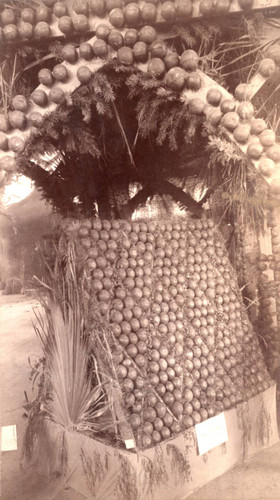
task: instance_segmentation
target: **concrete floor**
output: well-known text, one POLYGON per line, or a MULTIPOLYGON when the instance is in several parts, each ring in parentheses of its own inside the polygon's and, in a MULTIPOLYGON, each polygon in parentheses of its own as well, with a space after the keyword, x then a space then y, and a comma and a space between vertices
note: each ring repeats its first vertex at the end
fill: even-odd
MULTIPOLYGON (((31 384, 28 379, 30 371, 27 358, 32 354, 41 354, 40 347, 32 326, 33 308, 39 307, 35 300, 18 295, 19 296, 0 296, 0 316, 1 384, 1 426, 16 424, 18 436, 18 450, 2 452, 1 459, 1 500, 83 500, 83 496, 71 489, 62 490, 59 481, 54 479, 47 480, 37 476, 30 467, 23 471, 19 467, 23 435, 27 420, 23 418, 24 391, 27 391, 28 397, 32 400, 31 384)), ((187 500, 280 500, 280 441, 277 444, 256 455, 246 462, 234 468, 191 495, 187 500)))
POLYGON ((218 478, 212 481, 189 497, 188 500, 280 500, 280 442, 262 452, 255 455, 248 461, 232 469, 218 478))

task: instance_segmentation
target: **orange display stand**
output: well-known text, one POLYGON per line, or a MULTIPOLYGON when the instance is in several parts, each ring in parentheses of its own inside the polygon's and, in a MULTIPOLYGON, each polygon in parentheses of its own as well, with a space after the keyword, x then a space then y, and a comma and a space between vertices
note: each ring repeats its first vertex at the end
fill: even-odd
POLYGON ((80 433, 68 431, 48 420, 44 421, 45 434, 41 433, 35 447, 34 462, 40 475, 63 474, 65 485, 74 489, 88 499, 103 500, 183 500, 196 490, 261 450, 274 444, 279 440, 277 427, 276 408, 276 384, 249 400, 240 404, 224 413, 228 435, 228 441, 199 456, 195 426, 177 436, 145 451, 130 451, 107 445, 80 433))

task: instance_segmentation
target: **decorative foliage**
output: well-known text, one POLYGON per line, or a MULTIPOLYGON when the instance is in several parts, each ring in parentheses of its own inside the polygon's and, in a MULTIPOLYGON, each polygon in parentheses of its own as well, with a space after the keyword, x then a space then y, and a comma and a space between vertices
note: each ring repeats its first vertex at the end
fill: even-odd
POLYGON ((21 459, 21 467, 23 467, 24 461, 30 462, 32 459, 34 454, 35 446, 36 441, 40 439, 44 440, 45 438, 44 416, 40 413, 40 405, 38 405, 36 400, 36 403, 30 411, 28 417, 28 423, 24 433, 22 450, 21 459))
POLYGON ((241 430, 243 430, 243 458, 244 460, 248 453, 248 446, 251 441, 252 424, 249 415, 249 407, 247 402, 245 402, 237 408, 237 413, 238 425, 241 430))
POLYGON ((137 103, 136 110, 139 127, 139 133, 142 138, 149 138, 151 134, 155 134, 155 143, 161 147, 168 138, 168 148, 172 151, 178 150, 178 141, 188 144, 194 140, 195 135, 200 128, 202 121, 201 117, 196 117, 189 113, 187 105, 182 103, 180 99, 180 95, 164 87, 162 83, 149 77, 149 75, 137 73, 128 78, 126 82, 129 88, 129 97, 137 98, 137 103))
POLYGON ((24 152, 19 158, 22 171, 33 179, 45 198, 53 203, 54 207, 65 215, 72 213, 91 215, 95 213, 94 202, 98 204, 99 211, 107 202, 107 213, 110 200, 114 215, 110 212, 107 216, 120 216, 120 189, 126 191, 128 200, 128 184, 132 181, 137 181, 150 187, 152 192, 159 189, 152 183, 177 172, 182 177, 182 164, 186 165, 183 175, 187 176, 193 173, 193 165, 188 170, 188 155, 192 158, 199 140, 203 149, 206 140, 200 136, 202 119, 198 117, 193 118, 186 105, 181 103, 179 94, 166 89, 164 85, 148 75, 117 65, 113 61, 94 74, 88 86, 81 86, 71 97, 71 102, 60 106, 59 111, 46 117, 40 130, 30 139, 24 152), (60 162, 54 166, 42 164, 42 155, 44 151, 51 155, 59 154, 60 162))
POLYGON ((152 460, 146 456, 143 456, 141 462, 143 469, 145 472, 145 484, 147 484, 147 490, 152 492, 159 484, 163 484, 167 482, 168 478, 166 469, 163 457, 163 453, 162 449, 160 445, 159 445, 154 448, 155 452, 154 460, 152 460))
POLYGON ((102 403, 103 398, 102 387, 98 384, 93 390, 87 374, 87 350, 82 338, 78 308, 68 310, 66 318, 64 318, 61 309, 55 304, 51 303, 47 312, 47 327, 41 322, 41 329, 40 333, 47 364, 48 375, 51 387, 51 399, 45 403, 44 409, 53 420, 69 430, 87 431, 96 432, 100 430, 100 426, 96 420, 108 409, 102 403))
POLYGON ((179 482, 182 479, 186 481, 190 480, 191 472, 191 468, 189 463, 185 455, 180 451, 178 447, 170 443, 168 443, 166 448, 168 456, 169 455, 171 455, 171 468, 173 472, 173 474, 177 476, 179 482))
POLYGON ((60 255, 61 260, 57 263, 54 271, 50 271, 53 278, 50 286, 46 284, 44 294, 48 294, 48 299, 41 295, 41 300, 44 310, 44 315, 36 312, 37 325, 33 325, 42 344, 43 352, 45 357, 44 386, 49 388, 49 393, 40 404, 40 409, 54 421, 67 429, 95 433, 101 432, 104 424, 99 419, 110 409, 105 399, 104 389, 96 369, 96 363, 93 359, 94 369, 89 377, 88 362, 89 348, 85 335, 83 314, 85 310, 81 301, 83 294, 79 293, 80 287, 77 276, 75 264, 76 259, 70 242, 65 250, 67 254, 60 255))
POLYGON ((119 454, 119 468, 117 482, 117 486, 118 496, 124 500, 129 500, 133 499, 137 500, 139 497, 137 486, 137 475, 136 471, 131 464, 129 459, 126 459, 123 455, 119 454))
POLYGON ((257 231, 261 230, 263 226, 264 209, 257 195, 257 187, 263 191, 262 202, 264 203, 267 195, 266 188, 262 183, 258 182, 258 174, 251 166, 246 156, 240 152, 234 144, 230 142, 222 134, 219 136, 210 136, 207 149, 210 153, 209 161, 205 179, 206 186, 220 186, 222 189, 222 195, 224 207, 224 217, 226 213, 230 220, 234 217, 238 217, 240 223, 245 225, 248 223, 253 225, 257 231))
POLYGON ((89 457, 85 450, 81 446, 80 455, 83 469, 87 479, 88 486, 93 495, 95 496, 95 491, 96 481, 101 482, 103 477, 105 473, 104 469, 99 452, 94 449, 93 458, 89 457))
POLYGON ((258 432, 258 439, 260 443, 264 446, 268 446, 272 432, 271 417, 264 403, 263 403, 259 412, 256 424, 258 432))

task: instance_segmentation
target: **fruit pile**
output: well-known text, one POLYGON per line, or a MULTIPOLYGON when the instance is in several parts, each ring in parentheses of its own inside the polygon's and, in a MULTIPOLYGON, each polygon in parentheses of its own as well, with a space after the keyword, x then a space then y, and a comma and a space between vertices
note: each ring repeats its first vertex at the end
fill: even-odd
MULTIPOLYGON (((97 22, 106 17, 110 26, 120 29, 127 27, 137 27, 149 23, 179 22, 186 21, 192 18, 201 17, 226 15, 230 12, 247 11, 254 7, 254 0, 219 0, 215 2, 211 0, 202 0, 195 2, 188 0, 168 0, 161 2, 157 0, 144 2, 132 2, 120 0, 75 0, 71 1, 43 0, 37 5, 32 6, 20 5, 12 8, 4 4, 2 5, 0 19, 1 24, 0 33, 0 40, 8 43, 12 43, 21 40, 25 41, 34 40, 44 41, 52 36, 70 36, 76 33, 81 34, 94 30, 97 22)), ((255 0, 256 8, 266 8, 262 5, 258 5, 258 0, 255 0)))
POLYGON ((230 264, 220 235, 211 219, 195 220, 188 216, 172 221, 136 221, 92 219, 81 222, 73 236, 84 257, 84 264, 90 283, 91 297, 99 312, 99 318, 105 329, 114 338, 114 356, 118 379, 122 390, 125 413, 134 433, 137 444, 140 448, 150 447, 255 395, 269 387, 270 383, 256 335, 250 324, 242 302, 234 272, 230 264))
POLYGON ((280 146, 276 141, 276 137, 274 131, 267 127, 266 122, 262 119, 254 117, 254 108, 251 102, 244 99, 241 93, 243 83, 236 88, 236 96, 240 90, 239 102, 232 99, 226 99, 220 102, 220 113, 215 113, 213 121, 210 114, 210 121, 215 124, 216 122, 226 129, 228 135, 238 144, 240 148, 250 159, 254 161, 258 170, 265 178, 269 179, 275 175, 277 176, 278 165, 276 166, 280 161, 280 146))

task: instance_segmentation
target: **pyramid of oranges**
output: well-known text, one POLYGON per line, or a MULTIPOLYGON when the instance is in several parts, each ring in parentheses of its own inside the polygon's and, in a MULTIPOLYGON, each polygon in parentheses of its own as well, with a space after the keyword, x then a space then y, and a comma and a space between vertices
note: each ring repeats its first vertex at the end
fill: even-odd
POLYGON ((83 264, 89 283, 92 304, 97 312, 96 322, 102 324, 109 337, 113 339, 112 351, 118 382, 121 388, 124 413, 132 429, 138 448, 148 448, 181 432, 260 393, 269 387, 270 379, 265 367, 257 337, 250 324, 242 301, 235 274, 231 266, 221 237, 212 219, 194 219, 187 215, 174 220, 150 221, 103 220, 97 219, 83 221, 74 232, 74 238, 80 253, 83 257, 83 264))

